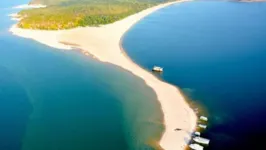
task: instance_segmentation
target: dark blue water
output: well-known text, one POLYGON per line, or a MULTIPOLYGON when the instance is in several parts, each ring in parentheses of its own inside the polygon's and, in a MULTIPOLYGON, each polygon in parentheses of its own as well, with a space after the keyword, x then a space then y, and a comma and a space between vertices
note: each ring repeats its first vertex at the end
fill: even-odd
POLYGON ((264 142, 266 132, 265 128, 266 124, 266 23, 266 3, 245 3, 213 1, 197 1, 173 5, 152 14, 134 26, 125 37, 123 45, 131 58, 142 66, 149 69, 154 65, 159 65, 165 68, 165 72, 160 76, 165 80, 182 88, 185 93, 195 102, 200 104, 207 109, 208 115, 210 118, 209 127, 203 136, 211 139, 211 143, 208 149, 216 150, 247 149, 254 149, 255 145, 259 149, 266 149, 264 142))
POLYGON ((130 73, 112 65, 99 62, 76 51, 63 51, 45 46, 31 40, 21 38, 11 35, 8 31, 9 27, 15 23, 8 18, 7 15, 18 10, 9 9, 16 4, 26 3, 24 0, 8 2, 10 1, 0 2, 0 14, 1 18, 0 29, 0 150, 108 150, 116 150, 155 149, 164 129, 162 113, 154 92, 140 79, 134 76, 130 73))

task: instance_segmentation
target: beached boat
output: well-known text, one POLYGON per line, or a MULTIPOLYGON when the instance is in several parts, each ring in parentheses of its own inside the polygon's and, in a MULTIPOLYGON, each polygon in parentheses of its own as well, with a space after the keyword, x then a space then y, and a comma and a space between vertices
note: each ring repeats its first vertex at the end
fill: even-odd
POLYGON ((158 66, 154 66, 152 70, 153 71, 159 72, 163 72, 163 68, 158 66))
POLYGON ((211 140, 204 138, 200 137, 197 137, 193 138, 194 141, 200 144, 203 144, 208 145, 210 141, 211 140))
POLYGON ((202 146, 198 144, 190 144, 189 147, 193 150, 203 150, 204 149, 203 146, 202 146))

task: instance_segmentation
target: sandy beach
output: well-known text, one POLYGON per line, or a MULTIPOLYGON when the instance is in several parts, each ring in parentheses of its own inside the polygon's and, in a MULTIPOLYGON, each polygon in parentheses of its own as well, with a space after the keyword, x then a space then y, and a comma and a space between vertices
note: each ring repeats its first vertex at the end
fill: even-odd
POLYGON ((23 4, 21 5, 20 5, 12 7, 14 9, 28 9, 41 8, 45 8, 46 6, 47 5, 34 4, 35 5, 31 4, 33 5, 23 4))
POLYGON ((115 22, 115 23, 98 27, 82 27, 68 30, 52 31, 30 30, 21 29, 14 25, 10 28, 10 32, 18 36, 35 40, 43 44, 56 48, 69 50, 73 47, 81 49, 92 55, 102 62, 110 63, 118 66, 128 71, 144 80, 146 84, 154 90, 157 96, 164 114, 164 122, 166 129, 160 141, 161 147, 166 150, 183 150, 190 139, 190 134, 195 129, 197 118, 195 114, 185 100, 178 88, 160 80, 149 72, 143 69, 132 61, 125 53, 120 44, 124 34, 136 23, 148 15, 155 11, 173 4, 179 3, 185 1, 177 1, 163 4, 150 8, 128 17, 120 21, 115 22), (181 131, 175 131, 176 127, 182 129, 181 131), (65 45, 61 43, 70 43, 73 45, 65 45))

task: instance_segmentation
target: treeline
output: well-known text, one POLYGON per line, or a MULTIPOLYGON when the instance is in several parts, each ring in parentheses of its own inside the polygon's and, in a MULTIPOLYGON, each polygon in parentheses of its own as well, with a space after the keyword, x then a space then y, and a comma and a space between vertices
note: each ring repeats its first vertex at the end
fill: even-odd
POLYGON ((170 0, 31 0, 30 3, 31 4, 38 4, 51 5, 49 6, 54 5, 68 5, 80 3, 109 3, 126 2, 135 2, 152 3, 160 3, 165 2, 170 0))
POLYGON ((137 0, 100 0, 96 2, 93 0, 80 0, 79 2, 71 0, 59 0, 63 2, 58 5, 52 5, 46 8, 26 10, 21 11, 20 14, 23 18, 18 24, 19 27, 29 29, 55 30, 62 29, 68 29, 80 26, 97 26, 112 23, 133 14, 155 5, 160 1, 154 0, 157 2, 149 2, 149 0, 143 0, 146 2, 140 2, 137 0))

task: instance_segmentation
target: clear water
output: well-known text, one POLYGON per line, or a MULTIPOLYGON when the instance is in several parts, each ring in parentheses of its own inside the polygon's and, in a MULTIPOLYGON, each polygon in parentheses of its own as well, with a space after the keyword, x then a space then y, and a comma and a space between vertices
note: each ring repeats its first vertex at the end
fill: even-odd
POLYGON ((102 63, 81 54, 75 51, 63 51, 50 48, 28 39, 20 38, 12 35, 8 32, 8 28, 15 23, 6 16, 15 11, 9 7, 17 4, 26 3, 24 0, 13 2, 0 2, 1 6, 0 11, 1 16, 0 33, 0 150, 107 150, 146 149, 156 149, 158 141, 164 129, 162 122, 162 113, 154 92, 140 79, 121 69, 112 65, 102 63))
POLYGON ((211 139, 210 145, 207 149, 215 150, 248 149, 254 149, 255 145, 259 149, 266 149, 264 142, 266 133, 265 127, 266 125, 266 60, 266 3, 244 3, 220 1, 196 1, 173 5, 152 14, 134 26, 126 35, 123 44, 127 52, 131 58, 145 68, 150 69, 154 65, 158 65, 165 68, 164 73, 160 77, 169 82, 181 87, 186 94, 194 101, 203 105, 207 110, 210 119, 208 129, 203 136, 211 139))

